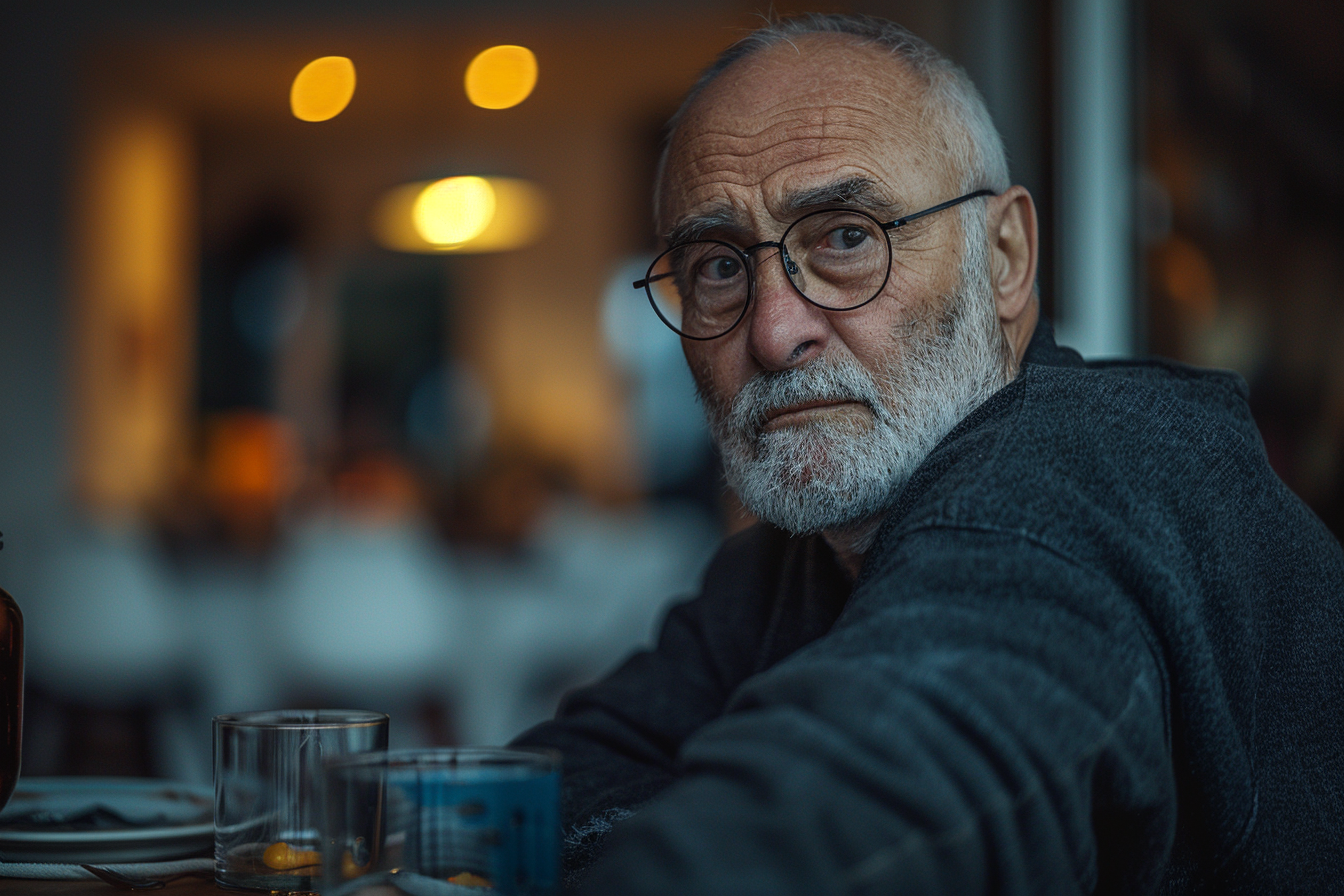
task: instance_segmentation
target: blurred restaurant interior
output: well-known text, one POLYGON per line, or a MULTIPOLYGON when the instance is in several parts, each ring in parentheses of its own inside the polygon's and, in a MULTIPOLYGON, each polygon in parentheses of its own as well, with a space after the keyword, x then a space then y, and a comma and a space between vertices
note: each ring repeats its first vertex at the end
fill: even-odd
MULTIPOLYGON (((653 252, 650 189, 663 125, 701 66, 759 21, 765 5, 727 0, 544 2, 306 0, 86 3, 10 4, 0 22, 0 209, 0 583, 24 608, 28 637, 24 773, 149 775, 208 782, 213 714, 319 703, 390 711, 393 746, 502 742, 552 712, 560 695, 649 641, 668 601, 690 594, 721 535, 751 522, 724 489, 677 342, 631 287, 653 252), (301 121, 301 70, 324 57, 345 57, 317 95, 339 114, 301 121), (433 187, 459 208, 486 209, 447 235, 416 228, 433 187), (504 46, 498 102, 464 90, 469 63, 490 47, 504 46)), ((775 1, 770 9, 868 12, 903 22, 965 66, 983 91, 1007 144, 1015 178, 1036 195, 1043 228, 1042 300, 1065 342, 1096 358, 1150 353, 1238 371, 1246 380, 1272 465, 1338 534, 1344 531, 1344 350, 1344 149, 1344 12, 1330 0, 898 0, 800 5, 775 1)))

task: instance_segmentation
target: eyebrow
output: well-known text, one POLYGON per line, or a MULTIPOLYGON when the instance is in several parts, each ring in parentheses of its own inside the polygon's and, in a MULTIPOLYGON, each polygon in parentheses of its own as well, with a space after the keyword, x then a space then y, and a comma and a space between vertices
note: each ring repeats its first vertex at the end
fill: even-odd
POLYGON ((784 202, 784 209, 790 213, 799 213, 827 205, 842 204, 873 212, 887 213, 893 209, 893 202, 879 184, 870 178, 862 176, 851 176, 817 187, 788 194, 784 202))
POLYGON ((725 204, 698 214, 683 217, 664 235, 667 245, 674 246, 701 238, 707 233, 715 230, 741 228, 741 218, 733 208, 725 204))
MULTIPOLYGON (((851 176, 812 188, 792 192, 785 196, 781 209, 788 215, 795 215, 830 205, 846 205, 874 213, 879 217, 890 215, 895 207, 888 195, 876 181, 862 176, 851 176)), ((713 230, 746 230, 745 224, 736 209, 725 203, 713 206, 700 213, 683 217, 665 235, 666 245, 673 246, 699 239, 713 230)))

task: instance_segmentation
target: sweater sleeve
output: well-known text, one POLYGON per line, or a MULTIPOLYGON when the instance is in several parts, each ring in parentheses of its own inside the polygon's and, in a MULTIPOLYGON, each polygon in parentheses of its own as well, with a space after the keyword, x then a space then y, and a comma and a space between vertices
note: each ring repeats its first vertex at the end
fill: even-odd
MULTIPOLYGON (((673 607, 664 623, 656 649, 636 654, 604 680, 569 694, 556 718, 519 735, 514 744, 557 748, 563 755, 562 823, 571 848, 586 850, 608 829, 611 820, 623 816, 662 790, 676 777, 675 758, 685 737, 721 712, 727 693, 711 673, 712 658, 705 640, 699 600, 673 607)), ((583 856, 566 856, 566 865, 583 864, 583 856)))
POLYGON ((598 853, 612 824, 663 790, 681 774, 676 760, 685 739, 721 714, 729 695, 757 669, 762 634, 775 607, 775 588, 782 567, 788 567, 786 541, 779 532, 758 527, 728 541, 710 564, 700 596, 671 608, 654 649, 637 653, 602 681, 568 694, 555 718, 522 734, 513 743, 559 749, 563 757, 562 817, 566 881, 574 882, 598 853))
POLYGON ((631 896, 659 894, 847 894, 1152 892, 1174 835, 1175 796, 1166 719, 1164 673, 1145 622, 1114 583, 1017 534, 930 527, 907 534, 875 561, 831 633, 745 683, 731 696, 725 715, 687 740, 681 751, 684 776, 617 830, 583 893, 631 896))

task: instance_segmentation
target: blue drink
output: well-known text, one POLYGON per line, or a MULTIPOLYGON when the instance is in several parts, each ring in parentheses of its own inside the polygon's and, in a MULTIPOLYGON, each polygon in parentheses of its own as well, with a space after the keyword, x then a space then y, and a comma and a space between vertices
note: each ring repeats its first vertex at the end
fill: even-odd
POLYGON ((559 756, 551 751, 490 748, 393 751, 383 759, 372 757, 333 761, 327 765, 323 894, 354 895, 369 887, 390 885, 411 896, 452 896, 456 893, 495 893, 504 896, 552 896, 559 893, 559 756))

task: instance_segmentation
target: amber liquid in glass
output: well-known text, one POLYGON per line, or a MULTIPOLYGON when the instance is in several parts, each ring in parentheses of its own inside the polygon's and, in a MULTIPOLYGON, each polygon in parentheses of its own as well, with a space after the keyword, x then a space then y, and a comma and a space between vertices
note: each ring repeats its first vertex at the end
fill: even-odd
POLYGON ((18 606, 8 593, 0 588, 0 809, 4 806, 12 793, 19 774, 22 719, 24 655, 23 650, 23 621, 18 606))

